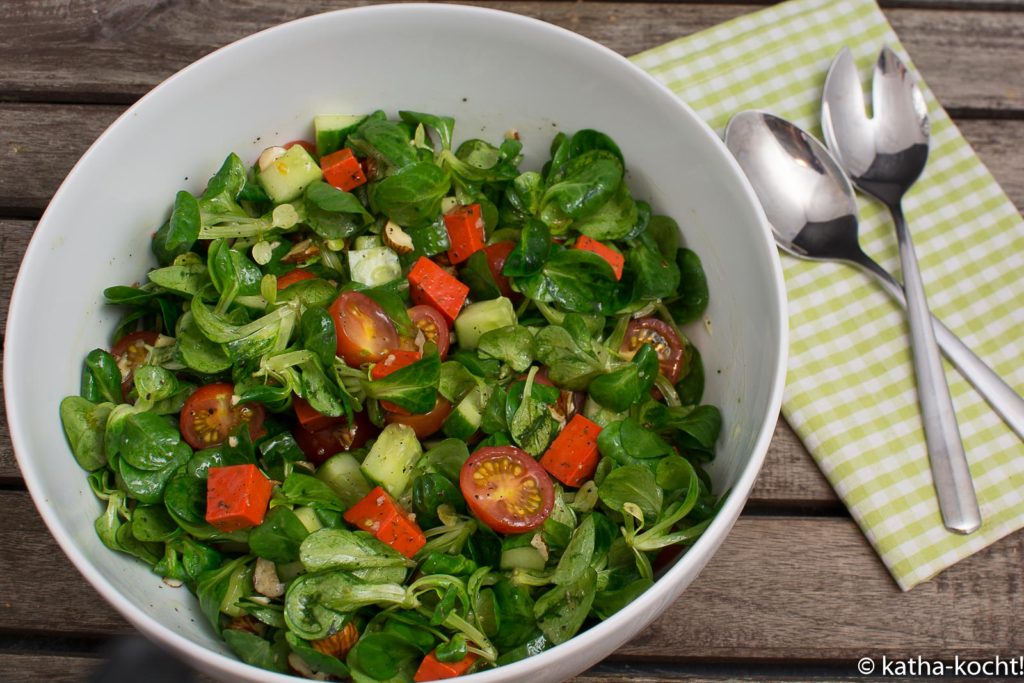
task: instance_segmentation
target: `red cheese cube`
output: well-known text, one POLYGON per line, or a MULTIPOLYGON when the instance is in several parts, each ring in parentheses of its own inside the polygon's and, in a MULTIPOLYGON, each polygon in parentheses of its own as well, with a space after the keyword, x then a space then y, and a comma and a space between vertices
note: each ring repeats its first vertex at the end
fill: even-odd
POLYGON ((408 277, 411 298, 417 304, 432 306, 442 313, 451 326, 464 304, 469 292, 469 287, 461 282, 427 257, 421 256, 411 270, 408 277))
POLYGON ((245 464, 222 467, 209 467, 207 484, 207 504, 206 521, 219 530, 225 532, 231 532, 261 525, 272 493, 272 484, 259 470, 255 465, 245 464))
POLYGON ((481 214, 481 206, 477 203, 456 208, 444 216, 445 225, 449 236, 450 247, 447 253, 451 264, 457 264, 463 262, 476 252, 484 248, 485 244, 484 231, 485 226, 481 214))
POLYGON ((590 252, 602 257, 611 266, 617 280, 621 280, 624 264, 624 258, 622 254, 599 241, 595 240, 581 234, 575 242, 574 247, 580 249, 590 252))
POLYGON ((367 182, 367 179, 362 166, 354 156, 351 149, 344 148, 321 157, 320 163, 325 181, 337 188, 347 192, 367 182))
POLYGON ((404 510, 397 503, 383 488, 378 486, 344 513, 343 518, 351 524, 374 535, 377 539, 389 545, 407 557, 413 557, 426 543, 425 537, 413 518, 404 510))
POLYGON ((418 683, 458 677, 467 672, 477 659, 477 655, 470 652, 461 660, 454 662, 442 662, 437 659, 434 650, 425 656, 415 674, 413 680, 418 683))
POLYGON ((539 462, 552 476, 568 486, 577 487, 592 477, 596 469, 600 456, 597 444, 597 438, 602 428, 582 415, 576 414, 555 439, 541 458, 539 462))

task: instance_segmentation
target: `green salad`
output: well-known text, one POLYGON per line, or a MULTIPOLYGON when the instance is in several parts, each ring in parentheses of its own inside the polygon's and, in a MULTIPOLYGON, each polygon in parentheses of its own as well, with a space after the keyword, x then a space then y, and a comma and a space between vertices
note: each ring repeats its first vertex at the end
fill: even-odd
POLYGON ((394 119, 379 111, 365 116, 316 116, 314 140, 269 147, 251 167, 231 153, 199 196, 181 190, 151 244, 157 263, 142 283, 105 289, 105 301, 123 311, 109 350, 95 349, 84 358, 80 394, 63 399, 59 415, 74 455, 104 508, 94 527, 105 546, 143 560, 167 583, 194 591, 201 611, 240 659, 259 667, 323 680, 434 681, 513 662, 557 645, 622 608, 653 584, 658 566, 695 540, 712 520, 720 501, 702 467, 712 459, 722 420, 715 406, 701 404, 705 376, 699 354, 677 327, 701 317, 709 295, 698 255, 682 245, 678 224, 633 196, 624 179, 624 156, 612 138, 591 129, 555 136, 541 171, 521 171, 522 146, 514 130, 496 145, 475 138, 453 146, 453 118, 406 111, 394 119))

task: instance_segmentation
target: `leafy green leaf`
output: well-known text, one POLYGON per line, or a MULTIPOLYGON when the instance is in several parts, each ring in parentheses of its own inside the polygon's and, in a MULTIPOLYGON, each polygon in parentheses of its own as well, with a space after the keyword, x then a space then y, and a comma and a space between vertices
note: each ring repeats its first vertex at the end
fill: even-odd
POLYGON ((108 402, 116 404, 122 402, 122 393, 121 388, 122 376, 116 360, 110 353, 102 349, 97 348, 88 353, 84 361, 85 368, 92 374, 96 388, 101 398, 108 402))
POLYGON ((563 326, 552 325, 541 329, 535 337, 536 357, 548 370, 550 379, 558 386, 573 390, 585 390, 590 382, 605 369, 604 363, 594 354, 589 342, 584 346, 563 326))
POLYGON ((283 673, 288 673, 287 651, 282 645, 284 641, 272 643, 264 638, 251 632, 235 629, 225 629, 221 634, 227 644, 240 659, 250 665, 271 671, 283 673))
POLYGON ((597 581, 597 575, 592 567, 586 566, 576 580, 556 586, 539 597, 533 607, 538 626, 551 642, 557 644, 565 642, 578 632, 590 610, 594 598, 597 581))
POLYGON ((165 418, 149 412, 139 412, 127 415, 123 420, 120 447, 120 454, 124 461, 136 469, 153 471, 162 469, 179 458, 181 439, 179 432, 165 418))
POLYGON ((249 543, 252 553, 275 563, 283 564, 298 561, 300 553, 300 546, 309 533, 297 516, 288 507, 276 506, 269 511, 260 525, 251 530, 249 537, 249 543))
POLYGON ((373 217, 355 195, 340 190, 322 181, 314 181, 307 186, 304 193, 306 212, 306 223, 316 234, 325 239, 332 240, 345 239, 360 233, 373 221, 373 217))
POLYGON ((477 351, 485 357, 489 356, 502 361, 509 365, 515 372, 522 372, 529 368, 534 359, 534 336, 527 328, 517 325, 512 325, 485 332, 479 339, 477 351))
POLYGON ((95 404, 79 396, 67 396, 60 404, 60 417, 64 431, 79 466, 88 471, 97 470, 105 465, 107 461, 104 444, 104 439, 107 420, 114 407, 112 403, 95 404))
POLYGON ((654 473, 649 468, 642 465, 631 464, 618 467, 609 472, 600 485, 598 491, 600 500, 611 509, 622 514, 624 505, 631 504, 638 506, 643 513, 645 520, 652 522, 658 518, 661 510, 663 495, 661 488, 657 486, 654 473))
POLYGON ((378 380, 362 382, 368 396, 381 400, 387 400, 415 414, 422 414, 430 411, 436 403, 436 388, 439 382, 441 364, 436 352, 427 355, 423 358, 378 380))
POLYGON ((371 206, 375 212, 384 214, 398 225, 411 227, 429 225, 440 212, 441 199, 448 193, 451 184, 448 174, 431 162, 417 162, 403 168, 397 173, 370 184, 368 192, 371 206))
POLYGON ((403 110, 398 112, 401 119, 408 123, 416 125, 423 125, 430 128, 438 137, 443 150, 451 149, 453 130, 455 122, 453 118, 449 116, 442 116, 406 110, 403 110))
POLYGON ((678 291, 679 296, 666 304, 676 323, 681 325, 699 318, 706 308, 709 300, 709 293, 706 276, 700 260, 696 253, 686 248, 678 249, 676 260, 677 267, 681 275, 678 291))
POLYGON ((574 222, 572 228, 585 235, 598 240, 614 240, 626 238, 633 229, 638 219, 638 212, 637 205, 625 183, 621 183, 615 193, 594 212, 574 222))
POLYGON ((542 222, 531 218, 527 220, 521 232, 519 241, 507 257, 502 273, 507 276, 525 277, 534 275, 538 273, 550 254, 552 242, 549 227, 542 222))
POLYGON ((556 303, 568 311, 584 313, 606 313, 615 311, 621 306, 619 284, 610 265, 602 257, 588 251, 576 249, 565 249, 552 253, 538 272, 530 276, 515 278, 516 285, 526 296, 539 301, 556 303))
POLYGON ((680 278, 680 272, 676 263, 662 256, 658 250, 643 241, 638 241, 626 253, 627 268, 635 277, 634 293, 637 298, 648 300, 665 298, 674 294, 679 286, 680 278))
POLYGON ((603 205, 619 187, 623 177, 623 164, 612 152, 600 149, 592 149, 568 161, 552 174, 540 204, 540 218, 556 232, 560 232, 574 219, 578 219, 593 213, 603 205))

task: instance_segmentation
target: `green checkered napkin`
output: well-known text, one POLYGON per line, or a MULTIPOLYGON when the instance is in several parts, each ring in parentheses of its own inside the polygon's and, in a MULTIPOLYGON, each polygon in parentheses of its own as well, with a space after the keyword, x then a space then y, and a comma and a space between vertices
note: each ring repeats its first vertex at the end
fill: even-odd
MULTIPOLYGON (((945 531, 935 498, 919 413, 905 315, 874 282, 849 266, 802 261, 784 254, 782 258, 790 305, 791 349, 783 412, 904 591, 1024 525, 1024 445, 948 363, 947 374, 983 516, 984 527, 967 537, 945 531)), ((1017 390, 1024 390, 1024 221, 926 86, 921 83, 933 128, 929 166, 904 201, 932 311, 1017 390)), ((819 98, 830 62, 844 44, 851 49, 866 85, 880 48, 888 44, 909 64, 911 60, 874 0, 792 0, 636 55, 634 62, 657 77, 721 134, 731 115, 748 108, 762 109, 789 119, 820 138, 819 98)), ((859 196, 862 246, 885 267, 898 275, 899 265, 894 229, 886 211, 876 202, 859 196)))

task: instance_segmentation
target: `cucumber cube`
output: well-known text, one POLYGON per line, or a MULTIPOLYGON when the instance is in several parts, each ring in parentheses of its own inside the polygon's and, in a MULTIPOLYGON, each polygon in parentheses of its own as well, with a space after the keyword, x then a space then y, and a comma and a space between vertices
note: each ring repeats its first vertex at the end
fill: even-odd
POLYGON ((299 197, 309 184, 322 178, 322 173, 318 164, 301 145, 294 145, 259 173, 258 179, 260 184, 274 203, 278 204, 291 201, 299 197))
POLYGON ((516 324, 517 319, 512 302, 505 297, 498 298, 474 303, 464 308, 454 321, 454 326, 460 348, 471 350, 475 350, 482 335, 489 331, 516 324))

